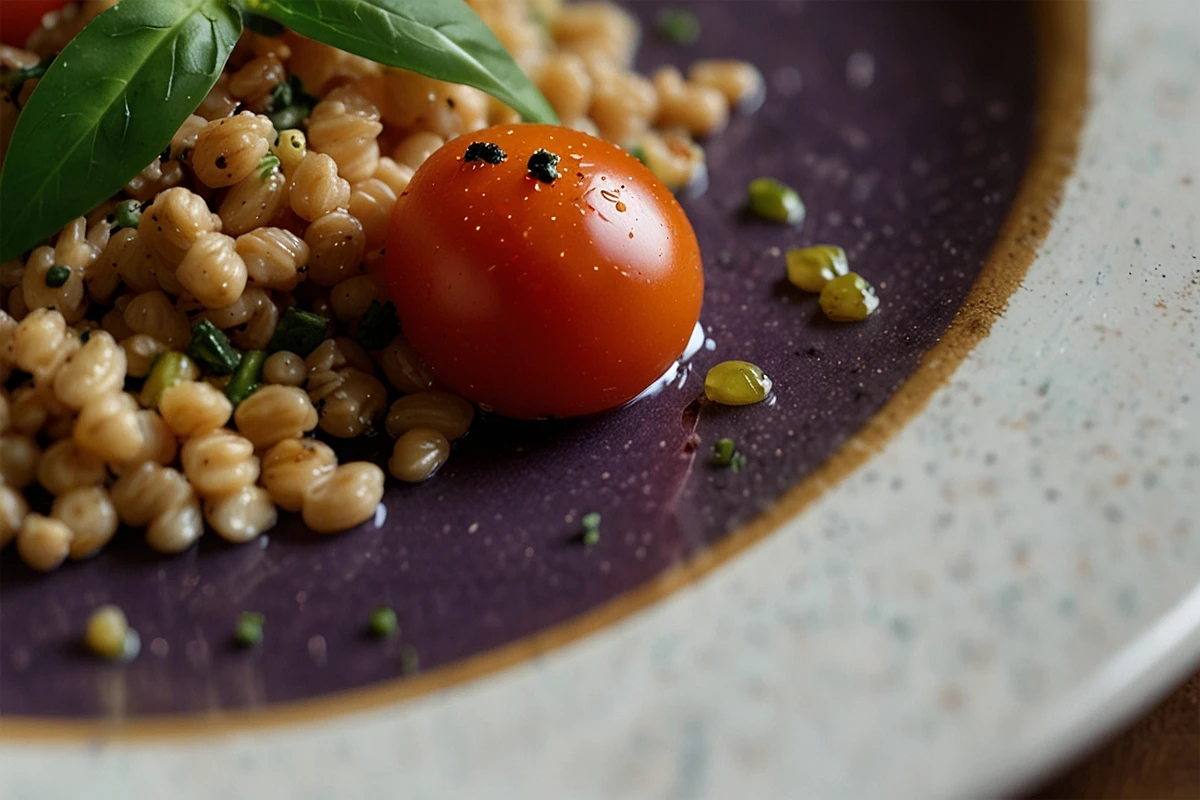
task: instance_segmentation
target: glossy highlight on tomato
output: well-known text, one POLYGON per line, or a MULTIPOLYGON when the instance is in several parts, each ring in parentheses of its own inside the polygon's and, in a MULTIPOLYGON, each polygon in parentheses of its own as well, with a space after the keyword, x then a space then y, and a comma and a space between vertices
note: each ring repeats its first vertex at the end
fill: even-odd
POLYGON ((546 125, 520 124, 491 127, 449 142, 420 167, 396 205, 386 255, 390 286, 406 336, 442 384, 505 416, 527 419, 586 415, 618 407, 637 396, 681 355, 699 317, 703 291, 703 272, 697 239, 682 209, 669 190, 634 157, 611 144, 575 130, 546 125), (558 156, 557 178, 548 182, 543 169, 529 170, 530 157, 542 150, 558 156), (469 145, 495 144, 505 156, 465 159, 469 145))
POLYGON ((38 28, 45 14, 60 9, 66 4, 65 0, 0 0, 0 42, 21 49, 32 32, 38 28))

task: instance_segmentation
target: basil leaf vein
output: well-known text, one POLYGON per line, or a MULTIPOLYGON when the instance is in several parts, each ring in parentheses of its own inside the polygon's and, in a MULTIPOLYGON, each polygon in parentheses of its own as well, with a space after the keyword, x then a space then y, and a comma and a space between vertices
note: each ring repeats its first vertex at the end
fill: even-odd
POLYGON ((134 175, 153 160, 214 85, 241 32, 240 14, 225 0, 125 0, 101 14, 64 49, 44 75, 20 115, 0 177, 0 205, 4 210, 4 223, 0 232, 0 262, 14 258, 76 217, 84 215, 118 191, 134 175))
POLYGON ((488 93, 515 109, 528 121, 555 123, 559 120, 549 104, 487 26, 463 0, 246 0, 246 5, 254 13, 270 18, 303 35, 385 65, 406 69, 444 81, 469 85, 488 93))

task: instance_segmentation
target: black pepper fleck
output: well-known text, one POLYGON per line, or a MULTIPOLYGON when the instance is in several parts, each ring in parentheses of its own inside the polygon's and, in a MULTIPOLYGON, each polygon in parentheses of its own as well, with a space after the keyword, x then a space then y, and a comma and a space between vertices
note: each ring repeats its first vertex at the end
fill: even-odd
POLYGON ((544 149, 539 149, 532 154, 527 164, 528 173, 536 179, 545 183, 552 183, 559 177, 558 166, 560 160, 559 156, 544 149))
POLYGON ((480 142, 474 142, 468 146, 464 156, 464 162, 472 162, 481 160, 489 164, 499 164, 506 160, 507 155, 496 143, 480 142))

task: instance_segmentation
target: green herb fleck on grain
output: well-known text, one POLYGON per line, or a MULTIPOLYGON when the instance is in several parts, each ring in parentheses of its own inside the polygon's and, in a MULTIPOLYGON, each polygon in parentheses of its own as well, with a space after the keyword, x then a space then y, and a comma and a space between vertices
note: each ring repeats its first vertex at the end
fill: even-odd
POLYGON ((193 325, 187 351, 188 355, 211 374, 220 376, 232 374, 239 365, 241 358, 224 333, 209 320, 200 319, 193 325))
POLYGON ((263 366, 267 354, 263 351, 250 351, 244 354, 226 389, 226 395, 235 407, 261 387, 263 366))
POLYGON ((142 214, 142 206, 137 200, 128 200, 118 204, 115 210, 115 220, 116 224, 115 230, 126 228, 131 228, 136 229, 139 225, 142 214))
POLYGON ((391 302, 381 303, 377 300, 372 300, 367 310, 358 322, 355 330, 356 338, 363 347, 368 350, 377 350, 386 347, 400 331, 400 323, 397 316, 395 305, 391 302))
POLYGON ((267 152, 261 159, 258 169, 258 173, 261 180, 266 181, 280 166, 280 161, 278 157, 272 153, 267 152))
POLYGON ((67 266, 55 264, 46 272, 44 280, 47 287, 54 288, 60 288, 70 279, 71 273, 71 268, 67 266))
POLYGON ((272 353, 283 350, 297 354, 302 358, 307 358, 324 339, 329 325, 329 319, 318 314, 301 310, 295 307, 290 307, 284 312, 268 346, 268 352, 272 353))

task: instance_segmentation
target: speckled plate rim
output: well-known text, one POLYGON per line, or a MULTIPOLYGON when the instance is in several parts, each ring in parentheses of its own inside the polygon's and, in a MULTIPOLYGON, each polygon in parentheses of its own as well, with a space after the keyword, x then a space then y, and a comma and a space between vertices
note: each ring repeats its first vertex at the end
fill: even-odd
POLYGON ((986 796, 1003 796, 1034 785, 1068 763, 1071 758, 1096 745, 1158 701, 1200 666, 1200 587, 1200 583, 1182 601, 1111 658, 1066 702, 1059 702, 1046 716, 1049 723, 992 762, 959 791, 948 796, 958 796, 967 791, 986 796))
POLYGON ((579 616, 522 639, 416 676, 333 693, 319 698, 276 704, 260 709, 111 720, 80 720, 0 715, 0 742, 107 740, 152 741, 206 736, 300 724, 402 702, 484 677, 535 659, 607 628, 698 581, 781 528, 874 455, 929 403, 935 392, 947 382, 1004 311, 1050 231, 1065 183, 1073 170, 1086 115, 1089 62, 1089 6, 1085 0, 1031 3, 1037 38, 1038 88, 1035 113, 1036 129, 1028 165, 1018 194, 978 278, 940 342, 924 354, 921 365, 859 432, 846 441, 829 460, 805 476, 762 515, 725 536, 721 541, 650 581, 579 616))

